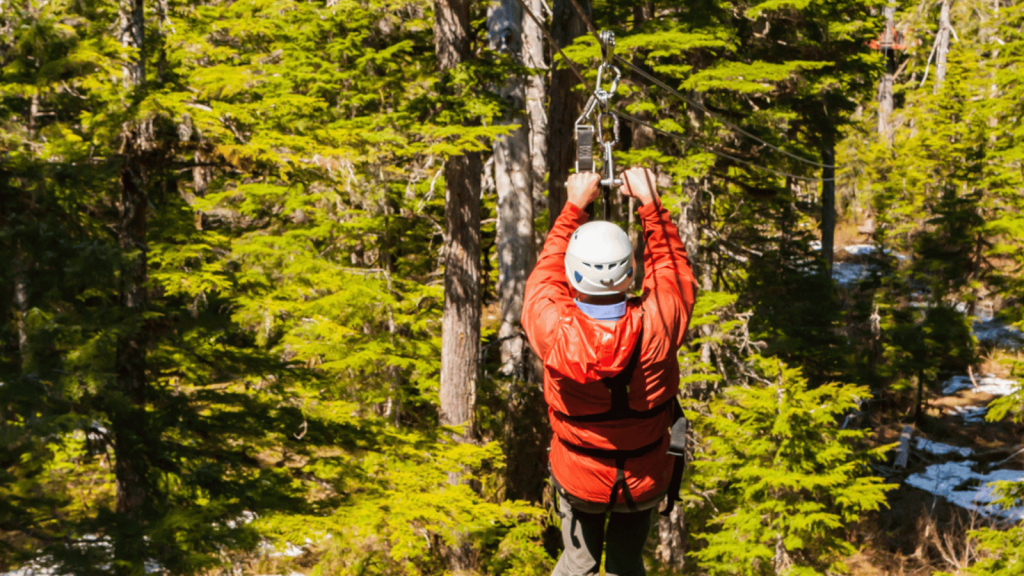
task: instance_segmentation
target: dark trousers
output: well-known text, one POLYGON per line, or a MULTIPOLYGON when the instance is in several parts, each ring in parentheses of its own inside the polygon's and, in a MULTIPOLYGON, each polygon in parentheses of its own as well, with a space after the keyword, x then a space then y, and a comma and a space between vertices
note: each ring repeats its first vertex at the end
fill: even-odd
POLYGON ((654 509, 631 512, 587 513, 573 508, 566 498, 558 497, 564 549, 551 576, 595 576, 599 574, 603 546, 605 546, 605 576, 645 576, 646 572, 642 558, 642 552, 648 536, 654 509))

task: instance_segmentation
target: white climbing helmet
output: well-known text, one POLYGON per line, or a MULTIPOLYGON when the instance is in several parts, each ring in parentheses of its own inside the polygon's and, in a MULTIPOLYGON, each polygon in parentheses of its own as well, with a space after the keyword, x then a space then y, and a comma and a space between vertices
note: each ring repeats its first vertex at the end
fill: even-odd
POLYGON ((565 260, 566 274, 571 285, 579 292, 595 296, 616 294, 626 292, 633 278, 634 270, 633 247, 627 235, 617 224, 605 221, 594 221, 582 225, 572 235, 566 251, 565 260))

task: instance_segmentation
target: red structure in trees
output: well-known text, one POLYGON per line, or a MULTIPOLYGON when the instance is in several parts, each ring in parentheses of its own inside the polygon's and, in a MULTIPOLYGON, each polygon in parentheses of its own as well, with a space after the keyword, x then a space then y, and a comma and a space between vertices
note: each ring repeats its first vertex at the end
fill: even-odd
POLYGON ((901 51, 905 50, 907 46, 903 32, 899 31, 892 24, 888 24, 883 34, 878 39, 869 41, 869 46, 876 50, 890 50, 901 51))

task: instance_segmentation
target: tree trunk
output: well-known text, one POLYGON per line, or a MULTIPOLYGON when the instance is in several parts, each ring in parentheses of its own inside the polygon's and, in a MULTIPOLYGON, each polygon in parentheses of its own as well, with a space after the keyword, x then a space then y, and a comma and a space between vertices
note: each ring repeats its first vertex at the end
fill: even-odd
MULTIPOLYGON (((498 93, 510 106, 511 112, 498 122, 517 126, 511 135, 496 138, 493 145, 494 161, 494 182, 498 196, 497 217, 497 251, 499 270, 498 291, 501 307, 501 324, 498 335, 501 340, 501 374, 522 378, 524 342, 519 320, 521 316, 526 279, 535 262, 533 232, 532 177, 533 168, 530 157, 529 132, 518 111, 525 109, 525 81, 521 78, 512 78, 498 93)), ((503 0, 489 10, 487 22, 492 50, 516 55, 520 54, 522 13, 516 0, 503 0)))
MULTIPOLYGON (((543 206, 546 188, 545 181, 548 174, 547 144, 548 132, 548 121, 545 106, 547 92, 545 81, 547 66, 545 59, 544 38, 541 28, 530 17, 524 17, 522 21, 521 47, 520 51, 522 64, 536 72, 525 78, 525 96, 526 108, 529 125, 529 149, 531 165, 531 178, 532 196, 536 213, 538 206, 543 206)), ((523 0, 536 15, 542 14, 543 0, 523 0)))
MULTIPOLYGON (((891 117, 894 109, 893 96, 893 87, 895 71, 895 52, 890 48, 886 48, 885 53, 887 64, 886 72, 882 76, 880 83, 878 97, 879 106, 878 117, 878 134, 891 147, 892 141, 891 117)), ((895 4, 890 0, 890 4, 883 9, 886 19, 886 28, 883 39, 891 44, 894 40, 893 35, 894 25, 895 4)))
MULTIPOLYGON (((580 81, 571 70, 563 63, 552 72, 548 121, 549 125, 548 152, 549 173, 548 190, 549 229, 553 225, 566 201, 566 193, 565 182, 575 163, 575 143, 574 124, 585 103, 584 97, 575 93, 573 89, 580 81)), ((572 42, 574 38, 586 33, 586 26, 576 13, 569 0, 554 0, 551 33, 558 46, 563 48, 572 42)), ((589 14, 589 2, 585 0, 579 2, 589 14)))
POLYGON ((878 134, 890 147, 892 143, 892 131, 890 122, 894 107, 893 100, 893 85, 894 81, 893 66, 890 65, 882 76, 880 83, 878 100, 879 104, 878 119, 878 134))
POLYGON ((15 253, 12 260, 12 270, 14 282, 14 288, 13 301, 15 309, 20 364, 23 371, 29 370, 31 365, 31 354, 29 346, 26 318, 29 309, 28 302, 28 289, 26 275, 27 268, 25 255, 20 241, 15 241, 15 253))
MULTIPOLYGON (((444 168, 446 192, 445 217, 444 300, 440 385, 440 422, 444 425, 466 425, 465 433, 457 440, 468 441, 472 435, 473 417, 479 368, 480 320, 480 284, 481 274, 480 251, 480 190, 482 167, 478 153, 449 157, 444 168)), ((453 68, 470 57, 470 0, 436 0, 434 32, 437 55, 442 72, 453 68)), ((458 482, 458 476, 454 475, 451 480, 458 482)))
POLYGON ((821 234, 821 248, 822 254, 825 258, 827 266, 825 273, 830 279, 834 261, 834 238, 836 222, 835 197, 835 146, 834 137, 827 127, 823 140, 821 152, 822 162, 825 166, 822 170, 821 203, 822 207, 821 234))
POLYGON ((914 421, 919 430, 923 424, 923 391, 925 386, 925 382, 923 370, 919 370, 918 377, 918 384, 915 402, 915 408, 914 421))
MULTIPOLYGON (((637 223, 636 211, 639 207, 635 199, 631 198, 622 202, 628 213, 625 219, 627 223, 627 231, 633 247, 635 265, 634 278, 631 289, 635 291, 641 290, 644 276, 644 257, 645 246, 644 237, 637 223)), ((638 124, 628 125, 629 135, 628 141, 630 150, 639 150, 653 146, 656 141, 656 134, 653 129, 638 124)), ((633 10, 633 28, 638 31, 641 25, 653 16, 653 4, 648 2, 634 5, 633 10)), ((638 74, 631 72, 630 77, 638 85, 644 85, 644 81, 638 74)), ((645 111, 639 111, 636 116, 641 120, 650 121, 650 114, 645 111)), ((634 66, 646 67, 640 54, 633 59, 634 66)))
POLYGON ((698 263, 700 256, 700 244, 701 234, 700 225, 702 194, 702 183, 691 178, 687 178, 684 182, 683 188, 685 196, 688 200, 680 216, 678 228, 680 237, 684 244, 694 272, 695 277, 700 277, 700 267, 698 263))
POLYGON ((667 569, 671 572, 681 572, 685 566, 685 555, 687 551, 687 535, 684 508, 677 505, 667 518, 658 514, 657 521, 657 528, 659 543, 655 551, 655 555, 662 567, 667 569))
MULTIPOLYGON (((124 256, 119 279, 119 303, 122 315, 121 328, 117 341, 115 363, 116 376, 114 394, 108 399, 115 460, 114 469, 116 484, 116 511, 124 516, 126 527, 136 526, 115 542, 115 554, 120 572, 129 573, 143 564, 145 545, 137 525, 142 521, 149 496, 148 452, 153 444, 146 439, 150 436, 145 407, 146 397, 147 339, 143 316, 146 310, 147 249, 145 243, 148 200, 144 183, 146 167, 142 157, 143 152, 152 148, 150 127, 133 121, 127 121, 121 134, 123 158, 119 176, 120 186, 117 231, 119 246, 124 256)), ((134 54, 123 65, 123 81, 128 101, 137 101, 145 81, 145 56, 143 51, 144 23, 143 0, 121 0, 119 4, 119 39, 123 47, 134 49, 134 54)))
POLYGON ((438 58, 440 70, 445 71, 450 70, 468 58, 470 53, 471 40, 470 35, 470 0, 435 0, 434 22, 433 29, 435 40, 435 48, 438 58))
POLYGON ((944 0, 941 5, 939 29, 936 41, 936 64, 934 93, 940 93, 946 76, 950 38, 951 27, 949 14, 950 4, 950 0, 944 0))
MULTIPOLYGON (((531 139, 536 136, 518 112, 526 108, 529 117, 539 111, 541 121, 546 122, 540 102, 529 103, 527 94, 535 77, 512 78, 498 93, 511 104, 512 113, 501 122, 518 126, 515 132, 494 141, 494 182, 498 197, 497 218, 498 293, 501 309, 501 324, 499 328, 501 363, 500 371, 506 378, 507 413, 504 440, 507 457, 505 498, 541 501, 546 475, 545 439, 548 433, 543 400, 535 385, 540 378, 520 324, 526 280, 535 263, 533 195, 537 166, 531 159, 531 139)), ((522 24, 530 19, 524 18, 517 0, 501 0, 488 12, 488 26, 491 49, 512 54, 525 66, 532 56, 522 41, 522 24)))

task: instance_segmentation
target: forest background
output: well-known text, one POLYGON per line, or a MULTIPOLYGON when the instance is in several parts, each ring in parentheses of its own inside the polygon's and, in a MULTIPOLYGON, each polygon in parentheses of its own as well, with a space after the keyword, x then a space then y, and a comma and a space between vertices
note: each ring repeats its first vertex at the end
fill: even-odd
MULTIPOLYGON (((548 227, 561 208, 575 153, 572 126, 593 85, 602 53, 587 25, 615 31, 623 80, 611 103, 623 117, 616 165, 650 165, 687 246, 701 290, 681 363, 692 450, 679 508, 656 524, 645 559, 653 572, 667 574, 1021 574, 1024 530, 998 515, 972 513, 904 485, 891 448, 905 424, 919 435, 979 446, 1018 471, 1022 393, 996 400, 987 416, 993 435, 953 426, 935 402, 949 377, 988 370, 1012 377, 1018 352, 978 339, 977 320, 1020 323, 1022 318, 1024 3, 1005 0, 877 0, 659 1, 277 0, 0 0, 0 569, 19 574, 548 574, 560 545, 546 465, 547 427, 538 367, 519 326, 523 286, 548 227), (872 245, 853 263, 842 247, 872 245), (845 282, 838 270, 851 263, 863 273, 845 282)), ((633 206, 612 195, 606 210, 643 247, 633 206)), ((1008 510, 1024 499, 1024 483, 1001 486, 1008 510)))

